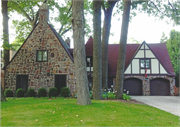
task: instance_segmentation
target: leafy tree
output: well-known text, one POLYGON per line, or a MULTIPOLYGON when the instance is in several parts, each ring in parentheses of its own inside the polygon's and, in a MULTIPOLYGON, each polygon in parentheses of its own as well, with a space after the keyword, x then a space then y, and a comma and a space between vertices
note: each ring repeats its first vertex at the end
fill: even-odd
POLYGON ((122 20, 121 32, 120 41, 119 54, 118 58, 118 62, 116 76, 116 82, 115 86, 116 96, 118 99, 123 99, 123 89, 124 75, 125 61, 126 55, 126 51, 127 39, 128 29, 130 13, 131 1, 129 0, 125 0, 124 3, 123 15, 122 20))
POLYGON ((92 88, 93 92, 93 99, 98 100, 102 99, 101 88, 102 90, 102 69, 101 71, 102 65, 102 60, 101 55, 102 57, 101 50, 101 7, 102 1, 100 0, 98 1, 94 0, 93 3, 93 24, 94 32, 93 49, 93 90, 92 88))
POLYGON ((167 42, 167 38, 164 32, 161 34, 163 34, 160 40, 160 43, 166 43, 167 42))
POLYGON ((84 33, 85 35, 84 28, 84 1, 82 0, 76 0, 72 1, 72 21, 73 29, 74 45, 74 49, 73 54, 74 58, 75 70, 76 75, 77 93, 77 104, 82 105, 87 105, 91 104, 91 102, 89 94, 88 83, 86 67, 85 55, 84 38, 84 33))
POLYGON ((179 54, 180 56, 179 52, 180 38, 180 33, 179 31, 171 30, 170 33, 170 37, 167 39, 164 34, 163 35, 161 38, 162 42, 161 40, 162 43, 166 43, 166 44, 169 54, 173 68, 175 73, 177 74, 179 71, 179 54), (165 37, 166 39, 164 39, 165 37))
POLYGON ((168 0, 164 1, 160 0, 156 1, 152 0, 136 0, 138 1, 134 1, 132 2, 133 8, 134 8, 140 11, 141 12, 145 12, 149 15, 154 15, 152 16, 159 17, 160 19, 164 19, 162 18, 166 17, 170 18, 171 22, 172 20, 175 25, 180 25, 180 1, 178 0, 168 0))

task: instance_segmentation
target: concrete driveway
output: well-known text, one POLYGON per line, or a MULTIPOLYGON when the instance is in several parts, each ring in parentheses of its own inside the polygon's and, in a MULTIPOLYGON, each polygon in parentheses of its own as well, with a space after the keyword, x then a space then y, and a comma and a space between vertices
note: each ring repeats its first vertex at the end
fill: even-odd
POLYGON ((173 114, 179 116, 180 116, 180 96, 131 96, 133 100, 134 99, 138 101, 142 102, 146 104, 157 108, 173 114))

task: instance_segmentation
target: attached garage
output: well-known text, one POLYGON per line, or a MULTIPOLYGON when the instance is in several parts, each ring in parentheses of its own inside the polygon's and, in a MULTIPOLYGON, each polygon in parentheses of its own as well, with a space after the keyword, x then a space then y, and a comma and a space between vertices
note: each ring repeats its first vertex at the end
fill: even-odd
POLYGON ((123 89, 124 87, 124 93, 131 95, 142 95, 142 80, 135 78, 129 78, 124 80, 124 84, 123 89))
POLYGON ((150 95, 156 95, 165 96, 169 96, 170 94, 170 84, 169 80, 161 78, 157 78, 150 81, 150 95))

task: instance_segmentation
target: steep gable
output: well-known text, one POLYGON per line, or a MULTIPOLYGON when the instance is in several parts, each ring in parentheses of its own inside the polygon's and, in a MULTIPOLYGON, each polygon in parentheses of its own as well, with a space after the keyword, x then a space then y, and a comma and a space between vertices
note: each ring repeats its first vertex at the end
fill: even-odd
POLYGON ((40 87, 51 88, 49 87, 54 87, 55 81, 56 83, 55 77, 57 77, 57 75, 62 75, 67 78, 65 78, 64 82, 66 82, 65 86, 70 88, 71 92, 75 92, 75 79, 74 62, 72 57, 68 49, 68 45, 64 41, 57 33, 54 29, 47 21, 48 17, 47 16, 47 7, 46 5, 42 5, 40 13, 40 21, 32 31, 28 37, 20 48, 15 55, 8 65, 5 66, 6 72, 5 78, 6 80, 6 88, 9 88, 14 90, 17 88, 17 84, 16 80, 18 75, 22 76, 26 75, 28 80, 28 85, 26 86, 33 88, 37 91, 40 87))
POLYGON ((153 51, 148 44, 145 43, 147 42, 143 42, 138 49, 134 55, 131 61, 125 71, 125 74, 145 74, 145 71, 147 71, 147 74, 168 74, 168 72, 164 67, 160 60, 159 59, 153 51))

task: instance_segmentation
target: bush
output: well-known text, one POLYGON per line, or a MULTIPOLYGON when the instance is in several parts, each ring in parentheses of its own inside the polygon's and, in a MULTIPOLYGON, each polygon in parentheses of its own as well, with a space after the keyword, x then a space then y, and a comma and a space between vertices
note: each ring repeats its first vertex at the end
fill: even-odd
POLYGON ((58 96, 57 95, 57 88, 55 87, 51 87, 53 88, 50 88, 48 93, 49 97, 49 98, 54 97, 58 96))
POLYGON ((104 92, 102 95, 103 99, 107 99, 108 98, 107 93, 108 92, 104 92))
POLYGON ((20 89, 17 89, 16 94, 17 97, 24 97, 24 90, 22 88, 18 88, 20 89))
POLYGON ((35 97, 35 93, 36 94, 34 89, 30 88, 30 90, 29 88, 26 94, 27 97, 35 97))
POLYGON ((69 97, 70 95, 70 89, 68 87, 65 87, 61 88, 61 90, 60 95, 64 97, 69 97))
POLYGON ((93 99, 93 95, 92 90, 88 91, 90 92, 90 98, 93 99))
POLYGON ((38 91, 38 97, 46 97, 47 93, 47 92, 46 88, 40 88, 38 91))
POLYGON ((6 89, 4 93, 4 96, 7 97, 13 97, 13 91, 10 89, 6 89))
POLYGON ((132 98, 130 96, 125 94, 124 92, 123 95, 123 99, 128 101, 132 98))
POLYGON ((102 95, 103 98, 106 99, 116 99, 116 94, 115 96, 113 92, 104 92, 102 95))

